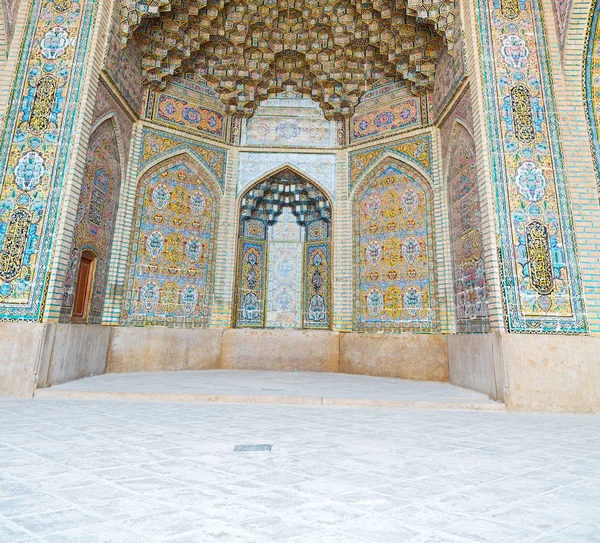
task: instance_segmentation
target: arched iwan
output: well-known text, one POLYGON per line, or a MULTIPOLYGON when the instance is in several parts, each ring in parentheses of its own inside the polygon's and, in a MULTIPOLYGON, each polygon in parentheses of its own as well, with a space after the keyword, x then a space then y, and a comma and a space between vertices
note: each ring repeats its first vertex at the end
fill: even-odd
POLYGON ((331 222, 332 214, 331 203, 325 192, 292 169, 286 167, 253 185, 242 194, 239 203, 239 244, 234 323, 235 327, 268 328, 291 328, 328 329, 331 325, 331 222))

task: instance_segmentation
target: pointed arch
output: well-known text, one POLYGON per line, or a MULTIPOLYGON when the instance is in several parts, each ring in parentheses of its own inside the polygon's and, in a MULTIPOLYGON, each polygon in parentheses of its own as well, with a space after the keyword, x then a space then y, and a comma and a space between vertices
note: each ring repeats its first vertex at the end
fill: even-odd
POLYGON ((253 188, 287 170, 293 174, 308 181, 317 187, 327 199, 332 209, 334 205, 334 200, 333 196, 327 188, 318 180, 289 163, 284 163, 266 173, 261 175, 255 180, 244 186, 237 194, 237 202, 239 203, 244 195, 251 191, 253 188))
POLYGON ((351 196, 353 223, 353 259, 354 311, 353 326, 355 330, 366 331, 403 332, 407 331, 432 332, 439 330, 439 315, 437 295, 437 279, 435 265, 434 215, 433 210, 434 202, 431 178, 425 172, 392 153, 386 153, 361 176, 351 196))
POLYGON ((238 255, 235 278, 233 325, 237 327, 258 328, 293 328, 328 329, 331 325, 331 286, 332 282, 331 245, 332 203, 328 193, 302 173, 291 167, 282 166, 251 184, 238 196, 238 255))
POLYGON ((81 184, 69 259, 64 285, 60 319, 63 323, 71 319, 77 286, 77 278, 82 252, 87 248, 93 247, 97 258, 90 298, 90 310, 86 318, 88 323, 100 323, 104 311, 110 258, 112 252, 116 218, 122 186, 123 170, 123 153, 119 146, 119 127, 113 115, 107 115, 93 125, 89 140, 83 179, 81 184))
POLYGON ((154 325, 185 327, 207 327, 210 322, 213 292, 216 239, 221 192, 217 182, 194 156, 187 152, 178 152, 145 169, 138 177, 126 280, 126 291, 121 320, 123 324, 154 325))
POLYGON ((484 333, 489 332, 487 293, 479 192, 477 182, 476 144, 472 134, 467 125, 460 119, 455 119, 453 124, 447 161, 446 177, 450 238, 450 252, 452 267, 452 280, 454 292, 454 308, 456 331, 460 333, 484 333))
POLYGON ((121 165, 121 177, 124 178, 124 167, 127 163, 127 157, 125 152, 125 148, 122 130, 120 124, 119 126, 117 115, 114 110, 103 115, 94 121, 90 129, 90 140, 94 133, 105 121, 110 119, 115 133, 117 144, 119 158, 119 162, 121 165))

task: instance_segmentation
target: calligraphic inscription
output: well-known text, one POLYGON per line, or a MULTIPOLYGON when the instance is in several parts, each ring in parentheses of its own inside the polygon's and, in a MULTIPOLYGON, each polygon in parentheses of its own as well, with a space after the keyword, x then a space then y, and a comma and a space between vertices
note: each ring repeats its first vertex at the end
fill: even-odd
POLYGON ((501 0, 501 11, 503 16, 507 19, 516 19, 519 15, 520 11, 519 0, 501 0))
POLYGON ((57 85, 57 80, 53 77, 48 75, 42 77, 36 86, 35 97, 32 105, 29 126, 30 131, 36 134, 42 133, 48 129, 50 125, 50 119, 56 95, 57 85))
POLYGON ((548 230, 543 224, 538 221, 534 221, 526 226, 526 245, 531 283, 534 289, 540 294, 547 295, 552 292, 554 287, 548 230))
POLYGON ((6 281, 12 280, 19 275, 23 261, 28 240, 31 221, 30 213, 24 209, 18 209, 13 212, 8 221, 2 249, 0 253, 0 278, 6 281))
POLYGON ((529 143, 535 141, 535 131, 529 90, 523 85, 516 85, 511 90, 511 103, 513 115, 514 129, 514 135, 520 142, 529 143))

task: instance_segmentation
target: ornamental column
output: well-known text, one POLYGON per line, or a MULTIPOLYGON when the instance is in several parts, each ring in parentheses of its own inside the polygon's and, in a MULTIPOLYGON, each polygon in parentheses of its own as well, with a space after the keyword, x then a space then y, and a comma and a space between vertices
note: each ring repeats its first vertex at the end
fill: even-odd
POLYGON ((58 319, 64 259, 57 247, 70 244, 75 209, 79 194, 80 171, 83 163, 96 84, 90 84, 92 73, 100 63, 95 57, 103 50, 105 28, 99 24, 100 15, 108 12, 106 3, 92 0, 30 0, 21 32, 22 39, 6 110, 0 146, 0 320, 41 321, 49 322, 58 319))

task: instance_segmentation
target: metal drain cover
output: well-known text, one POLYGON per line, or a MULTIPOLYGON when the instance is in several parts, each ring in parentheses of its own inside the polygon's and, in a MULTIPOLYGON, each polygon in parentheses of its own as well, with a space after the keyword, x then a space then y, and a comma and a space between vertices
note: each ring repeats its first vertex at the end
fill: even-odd
POLYGON ((233 451, 234 452, 253 452, 262 451, 271 452, 273 445, 271 444, 246 444, 244 445, 235 445, 233 451))

